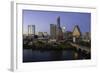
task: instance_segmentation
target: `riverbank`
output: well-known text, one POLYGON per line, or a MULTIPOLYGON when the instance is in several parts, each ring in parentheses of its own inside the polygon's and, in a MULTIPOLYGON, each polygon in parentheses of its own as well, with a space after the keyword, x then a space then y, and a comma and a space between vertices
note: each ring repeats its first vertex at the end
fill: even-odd
POLYGON ((27 49, 31 49, 30 48, 34 50, 75 50, 77 48, 71 45, 71 44, 67 42, 61 43, 46 43, 39 41, 37 42, 30 44, 32 45, 24 44, 23 43, 23 48, 27 49))

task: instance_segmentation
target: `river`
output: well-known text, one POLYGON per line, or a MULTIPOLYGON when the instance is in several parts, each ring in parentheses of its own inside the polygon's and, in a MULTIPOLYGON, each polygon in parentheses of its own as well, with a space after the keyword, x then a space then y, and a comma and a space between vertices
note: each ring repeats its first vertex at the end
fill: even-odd
POLYGON ((55 61, 68 60, 74 60, 81 59, 85 59, 84 54, 83 56, 81 52, 79 52, 81 53, 70 50, 61 50, 55 51, 51 50, 47 51, 49 50, 44 51, 36 50, 28 49, 24 49, 23 52, 23 62, 34 62, 47 61, 55 61))

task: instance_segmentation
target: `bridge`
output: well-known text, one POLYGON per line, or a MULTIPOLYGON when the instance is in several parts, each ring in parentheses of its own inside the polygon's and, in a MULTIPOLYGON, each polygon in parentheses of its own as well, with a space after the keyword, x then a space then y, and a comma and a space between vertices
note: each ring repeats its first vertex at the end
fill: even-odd
POLYGON ((83 46, 73 43, 70 42, 71 45, 77 48, 77 50, 86 51, 86 53, 90 53, 91 49, 90 51, 90 48, 83 46))

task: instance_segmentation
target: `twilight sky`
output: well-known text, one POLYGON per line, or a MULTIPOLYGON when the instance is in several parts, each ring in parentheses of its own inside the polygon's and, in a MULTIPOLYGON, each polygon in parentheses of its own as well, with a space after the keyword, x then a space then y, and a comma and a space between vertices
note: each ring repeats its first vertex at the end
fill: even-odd
POLYGON ((60 16, 60 19, 61 27, 64 27, 62 26, 66 27, 66 31, 73 31, 74 26, 77 25, 78 25, 82 33, 83 32, 90 32, 91 22, 91 13, 84 13, 80 12, 82 13, 76 12, 60 12, 56 11, 58 12, 52 11, 43 11, 29 10, 23 10, 23 33, 27 33, 28 27, 28 25, 35 25, 36 29, 35 29, 37 34, 37 32, 46 32, 50 33, 50 24, 57 24, 57 17, 60 16))

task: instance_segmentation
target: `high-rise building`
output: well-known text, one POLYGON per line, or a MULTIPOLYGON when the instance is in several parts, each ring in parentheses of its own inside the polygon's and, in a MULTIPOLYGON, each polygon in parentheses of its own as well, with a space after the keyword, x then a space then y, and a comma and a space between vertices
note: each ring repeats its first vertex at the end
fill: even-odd
POLYGON ((66 31, 66 27, 63 26, 62 28, 62 32, 65 33, 66 31))
POLYGON ((73 37, 79 38, 81 36, 81 32, 79 26, 77 25, 75 25, 73 31, 72 35, 73 33, 73 37))
POLYGON ((60 15, 57 19, 57 25, 59 29, 60 27, 60 15))
POLYGON ((56 30, 57 26, 54 24, 50 24, 50 35, 51 39, 56 39, 56 30))
POLYGON ((35 35, 35 25, 28 25, 28 35, 35 35))
POLYGON ((67 38, 66 27, 64 26, 62 27, 63 39, 66 39, 67 38))
POLYGON ((81 35, 81 33, 80 29, 78 25, 75 25, 72 33, 73 37, 73 42, 77 42, 77 39, 79 39, 81 35))
POLYGON ((60 25, 60 15, 57 19, 57 29, 56 34, 56 38, 58 41, 63 39, 63 35, 61 26, 60 25))

